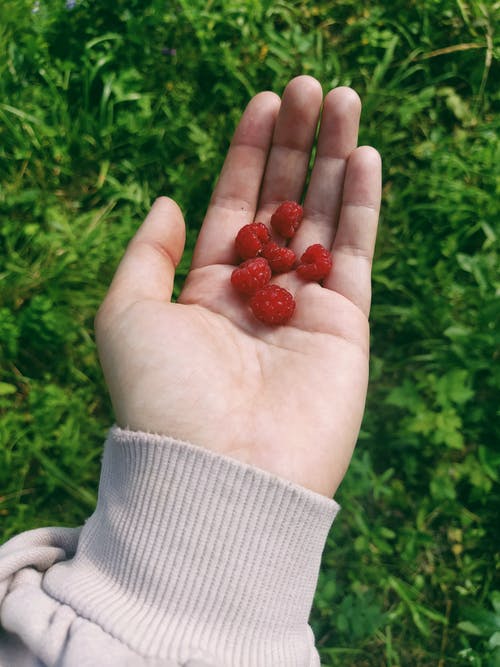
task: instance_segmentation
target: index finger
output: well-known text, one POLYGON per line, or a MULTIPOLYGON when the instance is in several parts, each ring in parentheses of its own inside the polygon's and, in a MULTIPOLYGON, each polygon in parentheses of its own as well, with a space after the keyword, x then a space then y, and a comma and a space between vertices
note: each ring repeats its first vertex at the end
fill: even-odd
POLYGON ((235 262, 233 241, 238 230, 244 225, 254 220, 261 186, 275 125, 281 102, 279 96, 271 92, 263 92, 255 96, 249 103, 236 130, 199 234, 193 257, 192 269, 213 264, 231 264, 235 262))

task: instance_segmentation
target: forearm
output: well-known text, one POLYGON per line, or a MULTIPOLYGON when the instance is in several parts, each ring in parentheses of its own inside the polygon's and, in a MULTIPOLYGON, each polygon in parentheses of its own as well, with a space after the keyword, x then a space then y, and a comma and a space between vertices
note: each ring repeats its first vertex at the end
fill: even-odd
MULTIPOLYGON (((79 618, 101 629, 113 645, 117 639, 135 654, 168 659, 180 665, 195 657, 217 667, 255 665, 311 666, 319 663, 308 621, 325 539, 338 508, 335 502, 253 467, 188 444, 158 436, 128 432, 114 428, 106 444, 97 509, 82 529, 75 557, 50 566, 32 563, 46 572, 38 585, 51 604, 66 605, 79 618)), ((6 610, 13 607, 5 590, 1 621, 11 632, 18 632, 6 610)), ((43 612, 41 608, 25 616, 39 626, 43 612)), ((0 569, 5 561, 0 550, 0 569)))

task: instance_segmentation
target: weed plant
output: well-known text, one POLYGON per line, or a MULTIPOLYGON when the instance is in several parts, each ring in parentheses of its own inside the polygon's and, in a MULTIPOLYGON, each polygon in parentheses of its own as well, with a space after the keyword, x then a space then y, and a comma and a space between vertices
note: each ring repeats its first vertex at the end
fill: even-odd
POLYGON ((353 464, 337 497, 343 508, 326 545, 312 621, 324 665, 348 667, 500 666, 500 566, 499 329, 499 41, 500 3, 489 0, 293 1, 247 0, 118 0, 96 3, 89 0, 3 0, 0 4, 0 539, 40 525, 80 525, 94 508, 103 441, 113 417, 98 363, 93 337, 93 318, 127 243, 156 195, 167 194, 179 201, 188 222, 188 250, 178 272, 176 294, 186 274, 193 244, 237 119, 251 96, 264 88, 280 93, 291 76, 304 73, 317 77, 327 90, 338 85, 353 85, 364 102, 360 142, 375 145, 384 158, 384 198, 374 271, 371 381, 366 414, 353 464))

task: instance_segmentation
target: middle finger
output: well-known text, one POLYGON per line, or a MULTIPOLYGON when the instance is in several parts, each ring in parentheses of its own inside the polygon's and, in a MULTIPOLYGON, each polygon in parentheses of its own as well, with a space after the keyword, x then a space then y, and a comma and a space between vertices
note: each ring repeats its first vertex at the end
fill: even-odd
POLYGON ((297 76, 287 85, 283 94, 281 108, 277 119, 270 152, 264 176, 257 212, 256 220, 268 223, 275 208, 282 202, 286 200, 301 201, 307 176, 311 152, 314 141, 323 97, 320 82, 309 76, 297 76))

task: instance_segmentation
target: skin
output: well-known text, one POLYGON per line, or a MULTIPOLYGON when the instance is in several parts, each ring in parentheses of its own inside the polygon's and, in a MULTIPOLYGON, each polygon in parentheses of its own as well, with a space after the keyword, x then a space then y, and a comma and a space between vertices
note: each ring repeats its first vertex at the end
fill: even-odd
POLYGON ((381 194, 381 161, 378 152, 369 146, 356 148, 361 104, 353 89, 338 87, 324 97, 319 82, 305 75, 290 80, 281 98, 272 92, 259 93, 250 101, 238 125, 199 235, 191 268, 178 302, 171 303, 174 274, 184 249, 185 227, 180 208, 170 198, 160 197, 129 244, 96 319, 96 337, 100 359, 119 427, 173 436, 245 462, 331 498, 349 466, 363 415, 368 381, 370 280, 381 194), (272 280, 293 292, 298 306, 287 326, 270 327, 255 321, 245 301, 230 286, 230 275, 236 263, 233 238, 243 225, 257 220, 269 225, 271 214, 282 200, 304 201, 304 221, 289 245, 299 256, 311 243, 321 243, 332 250, 333 268, 323 285, 304 282, 293 272, 272 280), (319 122, 316 154, 310 175, 308 169, 319 122))

